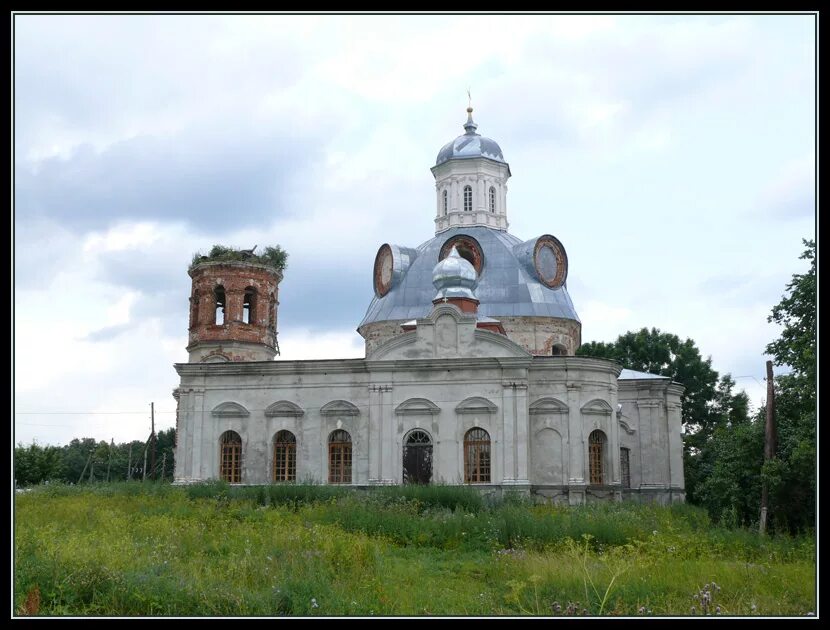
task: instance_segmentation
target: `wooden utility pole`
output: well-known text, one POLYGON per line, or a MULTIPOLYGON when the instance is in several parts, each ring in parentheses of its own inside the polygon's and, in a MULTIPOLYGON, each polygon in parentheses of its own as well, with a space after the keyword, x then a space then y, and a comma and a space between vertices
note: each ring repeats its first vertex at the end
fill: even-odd
MULTIPOLYGON (((772 367, 772 361, 766 361, 767 385, 766 417, 765 434, 764 462, 767 462, 775 458, 777 436, 776 432, 774 414, 774 385, 772 367)), ((761 534, 765 534, 767 521, 768 511, 769 490, 767 482, 763 480, 762 487, 760 521, 759 530, 761 534)))
POLYGON ((92 456, 92 452, 90 452, 90 453, 84 467, 80 476, 78 480, 78 484, 80 484, 83 478, 87 468, 87 466, 89 466, 92 456))
POLYGON ((151 475, 151 479, 156 479, 156 437, 154 429, 154 403, 152 402, 150 403, 151 409, 151 475))
POLYGON ((127 481, 130 481, 132 477, 132 469, 131 471, 132 463, 132 442, 130 442, 129 449, 128 461, 127 474, 127 478, 126 476, 127 481))
POLYGON ((110 473, 112 457, 112 449, 114 445, 114 438, 111 438, 111 441, 109 451, 108 464, 107 469, 106 482, 109 483, 110 479, 110 473))
POLYGON ((144 455, 144 461, 143 470, 142 481, 146 481, 147 461, 147 454, 149 443, 149 439, 147 444, 146 442, 145 444, 144 455))

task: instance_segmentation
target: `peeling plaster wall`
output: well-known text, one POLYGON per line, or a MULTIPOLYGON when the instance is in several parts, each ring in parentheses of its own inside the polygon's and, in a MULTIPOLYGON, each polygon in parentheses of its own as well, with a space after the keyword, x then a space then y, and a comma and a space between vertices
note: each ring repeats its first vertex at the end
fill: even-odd
POLYGON ((433 483, 464 483, 463 435, 472 427, 485 428, 491 439, 491 482, 480 487, 531 491, 550 501, 577 503, 598 500, 619 500, 624 497, 665 501, 682 500, 682 444, 679 440, 679 393, 669 385, 616 380, 618 367, 607 361, 574 357, 509 357, 396 360, 351 360, 206 364, 177 364, 182 384, 177 390, 179 428, 176 464, 176 482, 185 483, 219 477, 219 435, 232 428, 243 440, 242 484, 270 483, 273 466, 273 438, 279 430, 290 430, 297 439, 297 479, 326 483, 328 478, 328 436, 336 429, 348 430, 353 440, 352 485, 402 484, 402 457, 404 437, 415 428, 427 431, 433 442, 433 483), (606 477, 602 487, 588 484, 588 435, 599 428, 607 437, 603 460, 606 477), (619 446, 631 447, 631 489, 620 488, 619 446), (229 401, 240 405, 248 414, 230 418, 212 413, 217 406, 229 401), (301 412, 270 415, 265 411, 277 401, 291 401, 301 412), (335 401, 346 401, 349 405, 326 412, 335 401), (618 423, 622 418, 635 433, 630 434, 618 423), (623 406, 623 416, 616 415, 618 400, 623 406), (670 432, 676 428, 678 440, 670 441, 670 432), (658 398, 662 405, 646 406, 658 398))

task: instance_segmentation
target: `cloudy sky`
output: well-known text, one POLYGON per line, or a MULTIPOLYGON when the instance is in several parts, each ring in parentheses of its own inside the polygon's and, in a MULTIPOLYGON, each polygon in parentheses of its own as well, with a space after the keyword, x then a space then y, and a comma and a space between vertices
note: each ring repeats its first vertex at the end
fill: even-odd
POLYGON ((731 372, 757 407, 763 399, 764 347, 778 332, 766 319, 793 274, 806 270, 801 240, 815 235, 815 23, 812 15, 369 16, 209 15, 14 16, 14 441, 62 444, 77 436, 120 441, 147 438, 150 401, 155 402, 157 428, 174 426, 175 362, 186 362, 190 257, 216 243, 245 247, 279 244, 290 253, 278 307, 281 359, 362 357, 364 344, 355 330, 371 299, 373 258, 382 242, 414 247, 434 236, 435 194, 430 169, 441 146, 462 132, 469 85, 479 132, 498 141, 513 172, 508 197, 510 232, 524 239, 551 232, 565 245, 569 260, 568 289, 583 324, 583 341, 611 341, 621 333, 646 326, 692 338, 720 373, 731 372))

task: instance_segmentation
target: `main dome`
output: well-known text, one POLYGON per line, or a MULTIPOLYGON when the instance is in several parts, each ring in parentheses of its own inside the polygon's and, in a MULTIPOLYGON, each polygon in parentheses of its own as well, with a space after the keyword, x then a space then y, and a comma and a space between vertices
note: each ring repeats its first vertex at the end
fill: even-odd
POLYGON ((465 133, 442 147, 437 156, 435 167, 452 159, 486 158, 506 164, 501 148, 495 141, 476 133, 477 125, 472 118, 472 108, 467 108, 468 120, 464 125, 465 133))
POLYGON ((482 227, 453 228, 427 241, 414 250, 406 250, 407 255, 389 263, 391 267, 401 269, 386 293, 374 297, 359 328, 375 322, 390 321, 402 321, 424 317, 431 311, 434 294, 433 271, 437 263, 445 258, 453 245, 464 248, 477 274, 476 296, 480 301, 478 311, 481 315, 495 318, 510 316, 558 318, 580 322, 564 283, 564 273, 559 282, 546 284, 535 267, 533 262, 537 239, 526 242, 505 232, 482 227))

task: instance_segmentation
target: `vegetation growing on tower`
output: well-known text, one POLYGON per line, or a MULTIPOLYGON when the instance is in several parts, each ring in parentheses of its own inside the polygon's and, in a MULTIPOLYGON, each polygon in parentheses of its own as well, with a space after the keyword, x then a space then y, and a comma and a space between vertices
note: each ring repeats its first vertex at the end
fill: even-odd
POLYGON ((199 251, 194 254, 190 267, 207 262, 220 262, 235 261, 248 262, 265 265, 281 271, 285 270, 288 254, 278 245, 265 247, 260 255, 255 253, 257 246, 246 250, 215 244, 206 255, 199 251))

